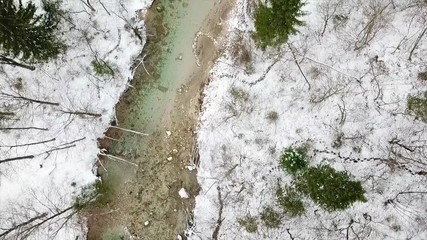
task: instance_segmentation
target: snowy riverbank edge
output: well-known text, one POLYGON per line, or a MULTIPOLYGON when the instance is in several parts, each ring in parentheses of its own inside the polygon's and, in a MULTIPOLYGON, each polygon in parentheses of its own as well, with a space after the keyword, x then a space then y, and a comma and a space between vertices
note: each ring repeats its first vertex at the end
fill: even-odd
POLYGON ((61 7, 70 18, 64 24, 63 38, 68 46, 67 52, 54 62, 37 65, 34 71, 2 65, 0 84, 2 93, 50 102, 55 104, 49 105, 2 97, 1 102, 3 109, 14 112, 14 120, 2 120, 2 127, 14 128, 29 127, 33 129, 1 131, 0 157, 4 159, 26 156, 35 157, 0 164, 0 226, 5 229, 16 229, 1 237, 7 239, 20 238, 28 233, 30 239, 85 239, 86 221, 75 215, 70 218, 67 212, 39 226, 36 225, 69 208, 83 187, 93 183, 95 179, 95 165, 99 151, 96 140, 101 137, 114 117, 114 107, 122 93, 127 87, 134 74, 130 67, 136 61, 145 43, 145 30, 142 19, 146 9, 151 6, 152 0, 126 0, 118 1, 108 0, 88 2, 74 0, 63 2, 61 7), (106 63, 115 71, 113 75, 96 75, 92 62, 98 60, 106 63), (16 226, 32 219, 32 223, 16 228, 16 226), (139 31, 139 37, 134 34, 139 31))
POLYGON ((426 132, 425 123, 415 119, 406 111, 406 102, 409 95, 420 95, 427 90, 427 85, 417 78, 417 74, 425 69, 423 56, 427 49, 425 42, 419 42, 409 61, 408 57, 423 29, 424 14, 405 1, 393 1, 393 5, 384 1, 372 1, 372 5, 362 1, 321 1, 317 3, 308 2, 304 19, 306 26, 300 28, 300 33, 290 38, 289 44, 280 50, 284 53, 279 56, 273 52, 263 53, 255 47, 250 35, 253 29, 253 21, 250 15, 253 9, 249 1, 239 0, 230 23, 228 50, 212 69, 212 81, 205 91, 206 94, 198 137, 200 160, 198 175, 201 191, 197 197, 191 239, 211 239, 213 235, 219 239, 282 239, 286 237, 298 239, 421 239, 427 234, 425 194, 398 194, 404 192, 425 192, 425 167, 411 160, 424 159, 425 148, 410 152, 395 143, 414 145, 423 143, 426 132), (268 205, 278 212, 282 212, 275 199, 276 184, 291 184, 291 178, 278 168, 278 158, 285 147, 309 145, 310 165, 327 164, 341 171, 347 171, 357 180, 362 182, 368 201, 364 203, 356 203, 347 210, 340 212, 328 212, 320 208, 308 199, 303 200, 307 211, 301 216, 292 218, 282 213, 280 228, 266 228, 259 215, 268 205), (375 9, 384 9, 372 39, 364 46, 360 45, 365 39, 364 31, 375 9), (247 66, 236 64, 236 48, 241 42, 251 54, 252 63, 247 66), (253 218, 258 230, 249 234, 237 220, 246 217, 253 218), (328 23, 326 30, 322 35, 325 14, 344 17, 328 23), (278 119, 269 123, 268 112, 276 112, 278 119), (296 60, 306 76, 310 87, 295 62, 296 60))

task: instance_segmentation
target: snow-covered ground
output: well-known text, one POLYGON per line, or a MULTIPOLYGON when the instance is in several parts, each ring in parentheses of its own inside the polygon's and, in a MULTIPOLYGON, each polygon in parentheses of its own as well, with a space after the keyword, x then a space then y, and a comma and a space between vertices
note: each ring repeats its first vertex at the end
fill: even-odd
POLYGON ((198 139, 200 152, 199 182, 202 189, 196 201, 192 239, 209 239, 219 228, 218 239, 422 239, 427 236, 427 214, 426 175, 426 157, 427 125, 408 114, 406 103, 409 95, 419 95, 427 90, 427 83, 417 79, 418 72, 426 71, 427 42, 422 37, 409 60, 410 53, 425 28, 427 17, 427 5, 422 1, 393 0, 347 1, 333 0, 311 1, 304 7, 306 25, 278 51, 271 49, 264 53, 255 47, 250 33, 254 29, 250 6, 252 1, 239 0, 229 23, 228 49, 212 70, 212 80, 206 92, 198 139), (281 213, 275 198, 275 192, 278 181, 282 186, 291 183, 291 177, 278 168, 278 158, 285 147, 309 145, 310 165, 328 164, 337 170, 347 171, 360 181, 366 192, 367 203, 358 202, 343 212, 326 212, 308 199, 304 200, 306 211, 302 216, 293 218, 283 214, 281 228, 267 229, 258 216, 267 205, 281 213), (252 65, 236 64, 235 54, 239 41, 252 53, 252 65), (247 216, 255 217, 258 230, 254 233, 247 233, 237 220, 247 216), (278 113, 277 121, 270 122, 266 117, 271 110, 278 113), (328 19, 324 34, 324 19, 328 19))
POLYGON ((34 156, 18 160, 0 163, 0 235, 0 239, 21 239, 23 235, 17 236, 20 231, 45 221, 40 227, 30 228, 30 239, 73 239, 84 239, 85 221, 74 216, 63 226, 70 211, 52 220, 48 220, 52 216, 70 207, 82 187, 94 182, 95 178, 94 168, 99 150, 97 146, 97 138, 102 136, 114 114, 114 107, 120 95, 127 87, 133 73, 130 67, 136 59, 145 42, 145 28, 139 18, 151 4, 151 0, 115 0, 87 1, 71 0, 62 2, 62 8, 70 18, 64 22, 62 37, 68 46, 66 53, 50 63, 37 65, 35 71, 4 65, 0 66, 0 96, 1 112, 12 112, 14 116, 7 116, 0 121, 0 160, 26 156, 34 156), (96 76, 91 63, 96 59, 107 62, 114 71, 114 76, 96 76), (55 104, 42 104, 15 98, 16 96, 50 102, 55 104), (31 224, 26 224, 14 231, 4 234, 9 229, 30 220, 31 224), (4 128, 19 128, 21 127, 34 129, 18 130, 4 130, 4 128), (136 36, 134 29, 138 29, 141 39, 136 36), (94 114, 74 114, 70 112, 82 112, 94 114))

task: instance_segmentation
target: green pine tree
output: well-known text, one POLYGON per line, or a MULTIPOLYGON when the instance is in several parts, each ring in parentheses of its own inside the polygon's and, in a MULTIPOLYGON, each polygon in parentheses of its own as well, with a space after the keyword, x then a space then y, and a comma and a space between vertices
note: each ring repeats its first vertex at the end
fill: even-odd
POLYGON ((256 31, 254 35, 254 39, 259 47, 264 50, 269 46, 276 47, 286 42, 289 36, 298 32, 297 27, 303 25, 303 22, 297 19, 305 14, 300 9, 306 4, 299 0, 269 0, 271 7, 261 3, 256 9, 254 14, 256 31))
MULTIPOLYGON (((58 1, 43 1, 43 7, 44 13, 40 14, 36 14, 37 8, 34 3, 30 2, 26 5, 22 4, 21 0, 17 3, 13 0, 0 0, 0 63, 10 64, 25 67, 25 64, 17 63, 20 61, 29 64, 40 62, 45 62, 56 57, 65 50, 65 46, 59 37, 58 29, 59 27, 61 12, 58 1)), ((34 69, 33 67, 27 65, 27 68, 34 69)))

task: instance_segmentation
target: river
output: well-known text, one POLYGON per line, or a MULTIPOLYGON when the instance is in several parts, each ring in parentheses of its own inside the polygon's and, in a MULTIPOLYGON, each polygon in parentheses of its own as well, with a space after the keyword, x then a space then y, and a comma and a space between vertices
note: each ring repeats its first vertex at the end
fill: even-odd
POLYGON ((108 149, 108 154, 130 162, 126 163, 119 159, 104 158, 102 162, 106 169, 99 167, 98 171, 102 177, 103 183, 108 190, 108 203, 100 209, 95 209, 89 221, 88 239, 101 239, 110 234, 122 236, 124 227, 130 234, 148 239, 175 239, 179 233, 182 236, 194 207, 194 197, 199 191, 195 170, 191 171, 186 168, 197 157, 194 150, 195 138, 202 89, 207 80, 210 67, 217 55, 217 50, 213 41, 207 38, 194 42, 196 35, 201 28, 215 35, 221 32, 218 24, 224 15, 221 3, 210 0, 193 0, 171 1, 156 1, 145 16, 148 38, 143 54, 145 61, 139 65, 130 89, 124 94, 116 107, 118 127, 149 134, 148 136, 122 131, 111 128, 107 133, 108 138, 101 140, 101 146, 108 149), (199 67, 196 63, 193 46, 197 47, 198 54, 202 53, 205 59, 199 67), (181 188, 185 188, 191 198, 181 198, 178 193, 181 188))

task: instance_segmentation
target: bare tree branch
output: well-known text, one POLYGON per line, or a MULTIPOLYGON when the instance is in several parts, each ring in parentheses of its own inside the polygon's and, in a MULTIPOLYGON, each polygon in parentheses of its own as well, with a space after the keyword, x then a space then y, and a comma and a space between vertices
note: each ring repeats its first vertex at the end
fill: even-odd
POLYGON ((36 156, 34 155, 26 155, 28 156, 24 156, 18 157, 10 158, 2 160, 0 160, 0 164, 3 163, 15 161, 27 159, 32 159, 36 156))
POLYGON ((52 139, 36 142, 33 142, 25 144, 10 145, 0 146, 0 148, 2 147, 13 148, 26 146, 30 146, 35 145, 42 144, 54 141, 56 140, 56 138, 52 138, 52 139))
POLYGON ((76 115, 81 115, 79 116, 84 115, 94 117, 101 117, 102 115, 103 114, 89 112, 77 111, 66 111, 62 110, 60 111, 67 114, 76 115))
POLYGON ((224 219, 222 216, 224 204, 223 199, 221 194, 221 190, 220 187, 217 187, 218 193, 219 207, 219 211, 217 220, 215 228, 212 235, 212 239, 217 240, 218 240, 218 236, 219 234, 220 228, 224 219))
POLYGON ((5 57, 7 56, 0 55, 0 64, 6 64, 23 68, 27 69, 32 71, 36 69, 34 66, 27 65, 22 63, 20 63, 12 59, 5 57))
POLYGON ((46 131, 50 130, 46 128, 32 127, 6 127, 4 128, 0 128, 0 132, 2 130, 6 131, 9 130, 37 130, 46 131))
POLYGON ((303 77, 304 77, 305 80, 308 85, 308 90, 312 89, 311 88, 311 85, 306 76, 302 70, 296 58, 296 56, 290 44, 289 43, 287 44, 291 52, 294 59, 294 61, 303 77))
POLYGON ((417 38, 417 39, 414 44, 413 48, 411 49, 410 54, 408 58, 409 61, 413 60, 412 59, 412 55, 414 51, 418 45, 420 41, 425 34, 427 30, 427 27, 425 27, 418 37, 417 38))
POLYGON ((34 222, 35 221, 36 221, 47 216, 47 213, 43 213, 30 219, 26 221, 6 230, 6 231, 0 234, 0 238, 4 237, 10 233, 21 228, 34 222))
POLYGON ((2 92, 1 91, 1 95, 8 96, 6 97, 11 97, 13 99, 22 100, 34 103, 44 104, 49 105, 58 106, 61 104, 54 102, 44 101, 21 96, 17 96, 10 94, 2 92))

